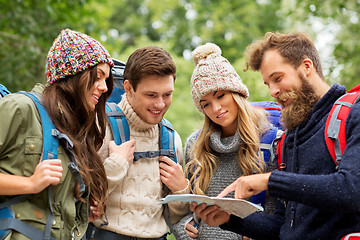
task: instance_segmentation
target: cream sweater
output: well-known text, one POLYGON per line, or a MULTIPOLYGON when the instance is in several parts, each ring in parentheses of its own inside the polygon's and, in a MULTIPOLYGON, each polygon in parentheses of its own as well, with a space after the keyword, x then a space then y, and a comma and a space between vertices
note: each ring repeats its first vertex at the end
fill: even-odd
MULTIPOLYGON (((110 127, 108 124, 104 143, 99 153, 103 160, 109 183, 109 199, 106 212, 109 224, 101 228, 103 229, 129 236, 144 238, 157 238, 162 236, 168 232, 167 219, 165 208, 156 201, 164 195, 160 178, 158 157, 141 159, 135 162, 130 166, 126 159, 115 153, 110 154, 108 149, 109 143, 113 139, 110 127)), ((127 100, 125 93, 122 100, 118 105, 125 115, 128 121, 130 129, 130 137, 136 140, 135 151, 140 152, 140 151, 159 150, 159 130, 158 125, 152 125, 145 122, 135 113, 127 100)), ((177 222, 188 213, 189 206, 185 203, 175 202, 169 205, 171 225, 177 222)), ((182 147, 180 136, 176 132, 175 141, 175 146, 178 163, 182 165, 183 158, 182 147)), ((186 189, 172 194, 176 194, 189 193, 189 186, 186 189)), ((94 225, 99 226, 100 221, 96 221, 94 225)))

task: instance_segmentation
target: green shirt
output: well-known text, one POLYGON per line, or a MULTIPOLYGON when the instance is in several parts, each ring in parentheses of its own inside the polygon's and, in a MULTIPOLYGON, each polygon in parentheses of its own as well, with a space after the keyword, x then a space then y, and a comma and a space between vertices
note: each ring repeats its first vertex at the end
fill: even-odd
MULTIPOLYGON (((40 118, 35 105, 29 97, 22 94, 10 94, 1 99, 0 104, 0 172, 6 174, 10 174, 24 176, 28 177, 32 175, 41 158, 43 138, 40 118)), ((57 239, 69 240, 73 238, 80 239, 85 233, 88 222, 88 197, 85 204, 74 199, 74 189, 76 182, 76 176, 72 174, 68 166, 70 159, 60 144, 58 152, 58 158, 62 160, 63 171, 61 180, 56 186, 52 186, 52 205, 54 216, 51 235, 57 239)), ((44 231, 47 219, 50 211, 48 197, 48 188, 39 193, 32 195, 25 200, 12 206, 15 214, 15 217, 35 227, 44 231)), ((5 239, 16 239, 20 240, 28 238, 14 231, 5 239)), ((44 86, 38 83, 32 91, 42 93, 44 86)), ((0 201, 3 202, 14 196, 0 196, 0 201)))

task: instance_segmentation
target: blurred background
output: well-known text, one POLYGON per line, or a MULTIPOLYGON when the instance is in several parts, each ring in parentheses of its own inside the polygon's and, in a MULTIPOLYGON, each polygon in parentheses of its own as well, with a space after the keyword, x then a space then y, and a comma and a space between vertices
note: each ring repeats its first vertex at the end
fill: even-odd
POLYGON ((190 79, 194 66, 191 56, 191 51, 198 46, 207 42, 213 42, 220 46, 224 56, 231 62, 249 89, 251 101, 272 100, 259 74, 250 71, 242 72, 245 67, 243 57, 246 46, 260 38, 268 31, 291 32, 300 31, 308 33, 314 40, 321 56, 324 72, 329 83, 342 83, 349 89, 360 82, 360 26, 359 22, 360 0, 326 0, 318 1, 304 0, 300 1, 290 0, 239 0, 233 1, 211 0, 100 0, 0 0, 0 82, 8 87, 10 91, 29 90, 37 82, 45 82, 44 68, 47 53, 53 41, 63 28, 68 28, 85 33, 100 41, 109 51, 112 57, 125 61, 135 49, 149 45, 156 45, 170 52, 177 66, 177 77, 172 105, 165 117, 171 121, 184 142, 190 133, 201 126, 202 116, 195 108, 190 94, 190 79))

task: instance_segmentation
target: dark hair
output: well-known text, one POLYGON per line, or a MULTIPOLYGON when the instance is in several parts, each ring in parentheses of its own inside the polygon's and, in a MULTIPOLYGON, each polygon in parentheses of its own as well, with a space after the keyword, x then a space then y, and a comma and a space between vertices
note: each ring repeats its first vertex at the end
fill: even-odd
POLYGON ((246 71, 249 67, 253 70, 258 71, 261 65, 265 52, 269 50, 277 50, 280 54, 288 63, 293 65, 296 68, 298 68, 304 59, 307 58, 311 59, 317 72, 320 77, 324 80, 320 59, 318 52, 313 42, 307 34, 303 33, 289 33, 285 34, 268 32, 265 35, 263 39, 259 40, 252 44, 247 47, 246 56, 247 60, 246 65, 246 71))
MULTIPOLYGON (((103 142, 105 135, 106 124, 105 103, 112 91, 113 87, 113 78, 110 70, 110 75, 106 82, 108 91, 102 94, 94 110, 91 110, 86 98, 86 94, 97 81, 97 66, 95 66, 73 76, 69 76, 61 81, 52 84, 46 87, 43 95, 44 105, 50 116, 55 126, 60 132, 64 133, 70 138, 74 145, 73 149, 79 168, 80 173, 88 190, 90 189, 90 200, 98 202, 99 211, 104 212, 107 199, 108 182, 102 160, 97 152, 100 148, 103 142)), ((78 188, 75 188, 75 195, 77 199, 82 200, 78 188)))
POLYGON ((172 75, 176 80, 176 67, 174 62, 169 53, 161 48, 153 46, 150 46, 138 49, 131 54, 126 64, 124 72, 124 80, 128 80, 132 86, 135 92, 137 86, 143 77, 154 75, 163 76, 172 75))

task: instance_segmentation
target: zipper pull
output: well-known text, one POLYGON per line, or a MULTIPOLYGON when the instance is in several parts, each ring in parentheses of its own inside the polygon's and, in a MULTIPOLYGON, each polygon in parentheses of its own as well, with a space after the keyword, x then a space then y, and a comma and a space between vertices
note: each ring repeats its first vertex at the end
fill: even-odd
POLYGON ((290 224, 290 227, 293 227, 294 225, 295 212, 295 208, 292 208, 292 215, 291 213, 292 216, 290 224))

